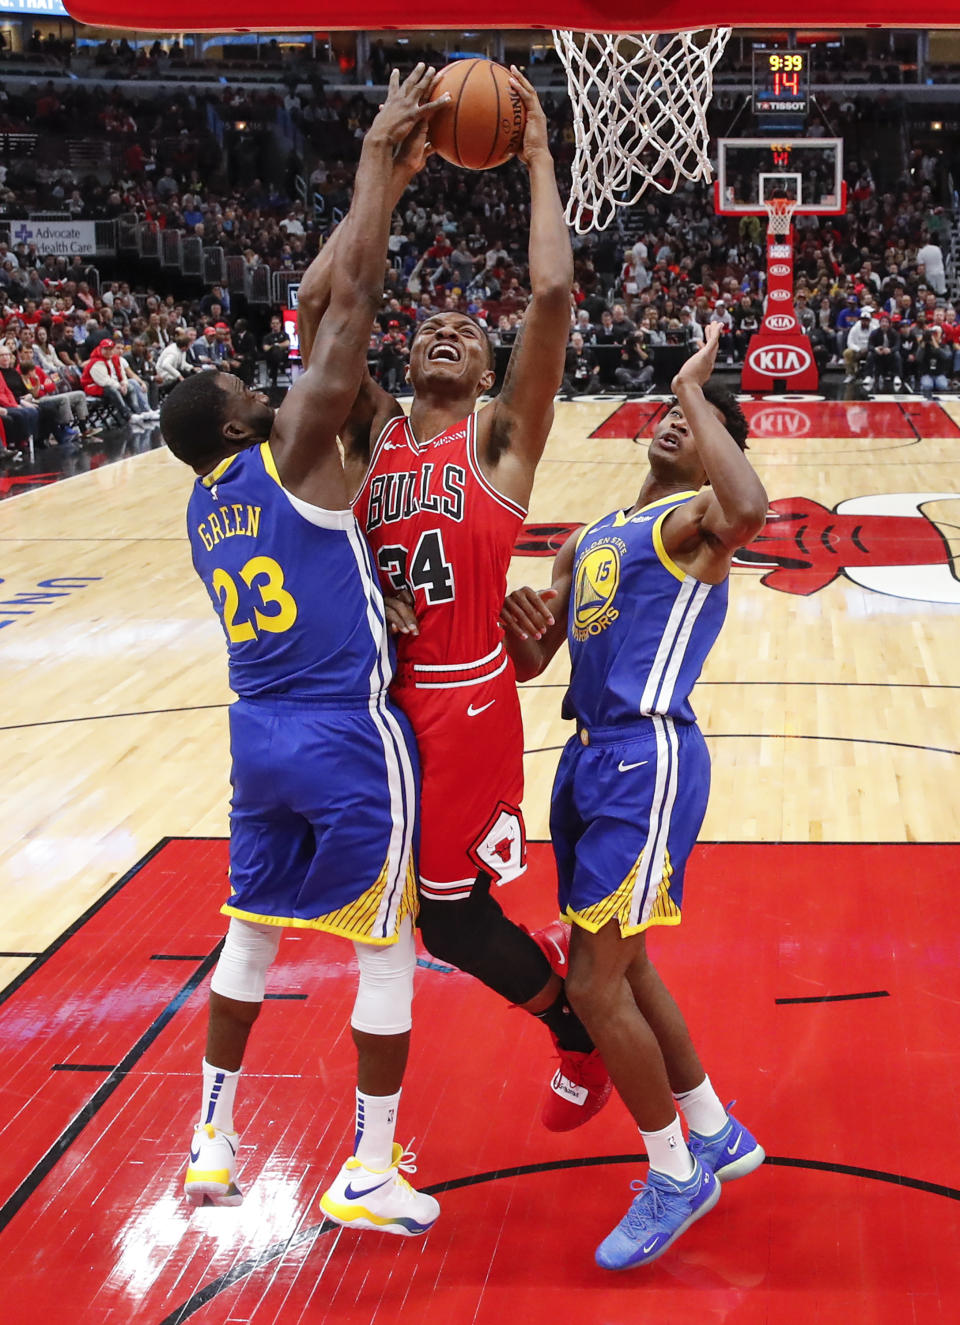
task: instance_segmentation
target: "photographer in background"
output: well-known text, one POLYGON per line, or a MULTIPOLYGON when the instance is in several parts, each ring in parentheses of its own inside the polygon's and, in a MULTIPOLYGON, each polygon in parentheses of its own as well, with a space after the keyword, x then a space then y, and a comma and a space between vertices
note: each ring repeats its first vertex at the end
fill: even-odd
POLYGON ((619 388, 629 394, 644 393, 652 388, 654 380, 654 370, 645 346, 645 333, 642 328, 635 330, 632 336, 622 345, 620 366, 615 370, 615 380, 619 388))

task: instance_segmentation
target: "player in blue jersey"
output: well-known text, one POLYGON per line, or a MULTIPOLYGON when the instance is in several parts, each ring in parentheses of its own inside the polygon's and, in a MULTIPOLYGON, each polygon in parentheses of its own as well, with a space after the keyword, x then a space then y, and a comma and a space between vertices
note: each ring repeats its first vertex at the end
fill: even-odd
POLYGON ((551 831, 557 861, 560 909, 573 924, 567 989, 646 1145, 651 1170, 624 1218, 596 1250, 601 1267, 623 1269, 652 1261, 717 1201, 721 1182, 751 1173, 765 1158, 759 1143, 723 1107, 704 1071, 680 1011, 646 954, 647 927, 680 924, 684 868, 706 811, 710 776, 709 756, 688 698, 724 620, 732 555, 762 528, 768 507, 765 490, 745 456, 747 421, 731 393, 710 383, 721 328, 708 328, 704 347, 684 363, 673 383, 676 399, 654 431, 648 454, 650 468, 634 504, 596 521, 570 538, 556 557, 552 588, 540 595, 525 587, 508 596, 502 614, 520 680, 540 674, 568 636, 572 673, 562 712, 578 724, 561 757, 552 794, 551 831), (689 1146, 683 1135, 678 1107, 689 1127, 689 1146))
POLYGON ((351 1023, 358 1059, 356 1136, 353 1153, 320 1202, 329 1217, 342 1224, 406 1235, 426 1232, 440 1212, 435 1198, 414 1190, 402 1175, 412 1160, 393 1139, 400 1089, 409 1046, 415 954, 412 923, 416 907, 414 840, 418 774, 414 739, 405 718, 386 698, 393 662, 384 607, 372 558, 352 511, 336 440, 366 371, 366 352, 374 313, 379 304, 396 171, 412 175, 424 158, 427 118, 439 103, 424 105, 434 74, 420 63, 402 86, 394 73, 385 102, 363 142, 347 234, 341 243, 331 296, 305 369, 277 411, 233 374, 204 374, 178 385, 164 403, 160 426, 169 449, 198 473, 187 512, 194 564, 221 619, 227 642, 231 684, 239 698, 230 711, 232 766, 229 929, 212 979, 201 1113, 192 1140, 184 1190, 192 1204, 239 1205, 233 1105, 244 1049, 264 996, 265 978, 285 927, 326 930, 353 940, 361 973, 351 1023))

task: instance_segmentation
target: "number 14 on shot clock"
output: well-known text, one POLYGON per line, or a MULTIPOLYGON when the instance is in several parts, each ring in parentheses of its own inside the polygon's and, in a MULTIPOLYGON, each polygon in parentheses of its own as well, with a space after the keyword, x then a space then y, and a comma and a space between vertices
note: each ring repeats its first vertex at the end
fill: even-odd
POLYGON ((753 49, 753 112, 759 115, 787 113, 793 116, 804 115, 808 112, 809 80, 809 52, 796 50, 753 49))

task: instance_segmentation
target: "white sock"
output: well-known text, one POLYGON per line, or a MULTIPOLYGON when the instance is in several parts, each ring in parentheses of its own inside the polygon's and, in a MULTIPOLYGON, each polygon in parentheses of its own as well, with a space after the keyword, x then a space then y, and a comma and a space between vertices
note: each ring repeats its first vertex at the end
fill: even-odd
POLYGON ((356 1089, 356 1135, 353 1153, 366 1167, 383 1171, 389 1168, 393 1157, 394 1134, 399 1101, 401 1092, 386 1096, 367 1095, 356 1089))
POLYGON ((651 1169, 682 1181, 690 1178, 694 1171, 694 1162, 685 1142, 679 1115, 675 1115, 674 1120, 665 1128, 652 1132, 640 1131, 644 1141, 651 1169))
POLYGON ((203 1093, 200 1120, 201 1125, 210 1124, 224 1132, 234 1132, 233 1108, 240 1070, 233 1072, 213 1066, 203 1059, 203 1093))
POLYGON ((692 1090, 674 1096, 691 1132, 704 1137, 714 1136, 721 1131, 726 1124, 728 1115, 713 1088, 708 1075, 701 1084, 692 1090))

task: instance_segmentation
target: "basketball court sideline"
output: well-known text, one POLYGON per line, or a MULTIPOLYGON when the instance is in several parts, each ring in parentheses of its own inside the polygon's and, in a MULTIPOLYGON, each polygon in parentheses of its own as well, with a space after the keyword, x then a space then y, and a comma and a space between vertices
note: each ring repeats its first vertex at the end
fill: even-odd
MULTIPOLYGON (((0 732, 6 808, 0 853, 4 923, 0 1035, 9 1069, 0 1095, 3 1279, 10 1320, 371 1322, 493 1320, 506 1312, 626 1322, 643 1306, 663 1318, 805 1321, 848 1322, 953 1322, 960 1312, 954 1268, 960 1179, 950 1102, 956 1073, 957 937, 943 921, 943 895, 960 875, 958 810, 949 790, 960 750, 956 633, 960 407, 910 398, 851 403, 781 397, 751 403, 751 454, 773 502, 769 525, 735 570, 728 621, 693 700, 713 754, 713 791, 680 930, 656 937, 656 954, 687 1006, 714 1079, 765 1143, 772 1160, 654 1266, 619 1278, 595 1270, 591 1251, 638 1174, 636 1133, 616 1102, 582 1131, 557 1138, 536 1121, 551 1067, 540 1037, 467 978, 426 964, 418 973, 414 1049, 403 1113, 420 1157, 417 1181, 437 1192, 445 1213, 423 1244, 325 1229, 315 1204, 350 1126, 350 952, 319 936, 285 939, 240 1109, 245 1206, 190 1212, 179 1197, 208 979, 222 925, 227 797, 226 672, 221 632, 191 568, 182 522, 190 475, 160 449, 0 504, 0 632, 7 717, 0 732)), ((642 444, 662 401, 561 402, 510 583, 546 584, 550 553, 567 529, 633 500, 644 467, 642 444)), ((562 657, 523 692, 531 869, 502 899, 518 919, 540 924, 553 914, 546 816, 552 772, 569 728, 558 718, 566 667, 562 657)))

